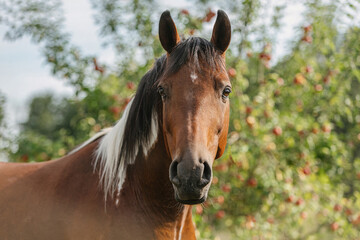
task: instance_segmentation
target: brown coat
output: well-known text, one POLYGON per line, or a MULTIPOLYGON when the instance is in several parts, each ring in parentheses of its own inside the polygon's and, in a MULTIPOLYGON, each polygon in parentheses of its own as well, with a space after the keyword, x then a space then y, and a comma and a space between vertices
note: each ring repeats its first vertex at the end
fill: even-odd
POLYGON ((146 162, 142 159, 137 158, 135 164, 128 167, 127 178, 122 189, 118 205, 115 204, 116 199, 108 198, 105 206, 103 190, 99 187, 99 178, 98 173, 93 171, 92 157, 98 141, 92 143, 75 153, 60 159, 42 163, 0 163, 0 235, 2 240, 42 240, 85 239, 89 240, 112 239, 195 239, 194 227, 191 215, 191 207, 179 204, 173 198, 173 189, 168 178, 168 166, 170 162, 160 146, 163 140, 159 140, 146 162), (155 167, 161 165, 149 162, 157 160, 162 161, 167 160, 162 167, 155 167))

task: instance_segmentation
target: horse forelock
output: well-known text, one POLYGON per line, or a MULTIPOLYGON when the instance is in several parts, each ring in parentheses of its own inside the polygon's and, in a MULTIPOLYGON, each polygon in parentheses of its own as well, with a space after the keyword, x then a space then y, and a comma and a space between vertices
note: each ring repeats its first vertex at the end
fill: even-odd
POLYGON ((198 37, 192 37, 180 42, 174 49, 170 54, 167 68, 164 75, 170 75, 175 73, 179 71, 182 66, 189 63, 197 69, 201 71, 202 63, 206 64, 206 68, 216 69, 218 67, 225 67, 225 63, 223 57, 222 59, 221 54, 213 45, 213 44, 205 39, 198 37))

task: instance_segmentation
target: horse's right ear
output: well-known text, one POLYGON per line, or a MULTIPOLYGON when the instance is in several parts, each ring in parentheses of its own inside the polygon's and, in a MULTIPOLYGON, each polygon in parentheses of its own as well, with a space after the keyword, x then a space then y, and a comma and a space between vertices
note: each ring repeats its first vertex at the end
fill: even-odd
POLYGON ((219 9, 217 13, 217 17, 213 30, 212 35, 211 42, 214 46, 216 48, 222 52, 224 54, 228 47, 230 43, 231 37, 231 26, 230 21, 227 15, 224 11, 220 10, 219 9))
POLYGON ((180 38, 177 31, 176 27, 172 19, 169 11, 167 10, 162 13, 159 24, 159 37, 163 48, 170 54, 176 45, 180 42, 180 38))

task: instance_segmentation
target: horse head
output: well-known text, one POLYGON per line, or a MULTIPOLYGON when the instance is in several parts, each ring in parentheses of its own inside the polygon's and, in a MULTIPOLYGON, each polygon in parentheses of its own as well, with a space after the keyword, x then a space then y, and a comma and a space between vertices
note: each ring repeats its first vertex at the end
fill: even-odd
POLYGON ((225 66, 225 52, 229 45, 231 36, 231 28, 229 19, 225 12, 219 10, 210 41, 200 38, 194 37, 181 41, 174 23, 168 10, 161 15, 159 26, 159 36, 162 46, 167 51, 166 67, 162 76, 157 83, 157 88, 162 100, 162 130, 167 151, 172 160, 169 170, 169 176, 175 192, 175 198, 178 202, 186 204, 197 204, 206 200, 212 179, 212 167, 214 160, 222 156, 224 152, 228 132, 230 107, 228 97, 231 91, 231 84, 225 66))

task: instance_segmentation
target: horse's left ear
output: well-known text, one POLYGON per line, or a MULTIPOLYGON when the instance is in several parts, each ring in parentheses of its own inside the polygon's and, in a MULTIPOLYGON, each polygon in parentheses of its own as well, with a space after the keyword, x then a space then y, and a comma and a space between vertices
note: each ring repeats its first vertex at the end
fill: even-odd
POLYGON ((160 18, 159 27, 159 35, 160 41, 164 49, 165 49, 169 55, 176 45, 180 42, 180 38, 178 34, 177 30, 169 11, 168 10, 163 12, 160 18))
POLYGON ((211 42, 214 46, 216 48, 222 52, 223 54, 226 51, 230 43, 231 37, 231 26, 230 21, 227 15, 224 11, 220 10, 219 9, 217 13, 217 17, 213 30, 212 35, 211 42))

